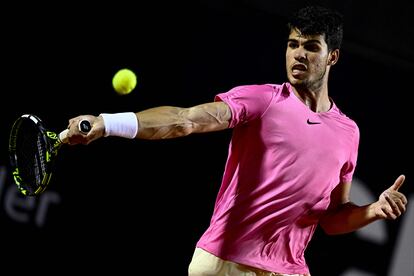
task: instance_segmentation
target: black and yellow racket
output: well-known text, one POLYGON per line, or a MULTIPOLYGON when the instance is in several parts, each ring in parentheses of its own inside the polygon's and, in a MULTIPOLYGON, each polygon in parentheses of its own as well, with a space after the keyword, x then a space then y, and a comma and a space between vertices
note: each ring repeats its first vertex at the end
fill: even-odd
MULTIPOLYGON (((9 152, 13 178, 15 183, 22 194, 26 196, 35 196, 41 194, 47 187, 51 179, 53 169, 53 165, 60 148, 63 144, 67 142, 67 137, 68 128, 59 133, 59 134, 46 128, 45 125, 40 118, 32 114, 24 114, 16 119, 11 130, 9 140, 9 152)), ((86 133, 92 128, 88 121, 84 120, 79 123, 79 130, 86 133)))

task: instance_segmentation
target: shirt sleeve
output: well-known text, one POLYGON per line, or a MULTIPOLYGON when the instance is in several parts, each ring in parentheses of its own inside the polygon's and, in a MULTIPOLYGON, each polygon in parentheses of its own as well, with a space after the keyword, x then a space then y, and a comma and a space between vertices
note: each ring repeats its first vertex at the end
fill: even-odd
POLYGON ((348 161, 346 162, 342 168, 341 173, 341 181, 345 183, 346 182, 351 182, 355 171, 357 160, 358 155, 359 141, 360 135, 358 127, 356 125, 356 130, 355 132, 353 144, 350 152, 350 156, 348 161))
POLYGON ((269 85, 245 85, 241 86, 237 86, 226 92, 215 95, 215 101, 223 101, 229 105, 232 115, 229 127, 232 128, 238 125, 246 123, 250 121, 261 117, 270 105, 275 93, 275 89, 269 85))

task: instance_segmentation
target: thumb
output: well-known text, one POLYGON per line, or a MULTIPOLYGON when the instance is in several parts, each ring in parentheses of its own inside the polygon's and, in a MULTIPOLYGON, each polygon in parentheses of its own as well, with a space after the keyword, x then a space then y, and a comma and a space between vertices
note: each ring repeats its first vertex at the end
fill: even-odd
POLYGON ((402 185, 405 180, 405 175, 400 175, 396 180, 392 186, 389 188, 396 191, 400 190, 399 189, 402 185))

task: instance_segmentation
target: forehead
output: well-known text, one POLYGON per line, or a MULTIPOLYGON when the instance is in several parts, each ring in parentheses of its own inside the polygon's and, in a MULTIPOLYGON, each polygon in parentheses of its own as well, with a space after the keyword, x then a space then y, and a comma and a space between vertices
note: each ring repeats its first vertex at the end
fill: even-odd
POLYGON ((323 45, 326 44, 325 39, 325 35, 316 34, 310 35, 304 35, 297 29, 291 29, 288 39, 291 40, 296 40, 301 42, 305 42, 310 41, 318 42, 323 45))

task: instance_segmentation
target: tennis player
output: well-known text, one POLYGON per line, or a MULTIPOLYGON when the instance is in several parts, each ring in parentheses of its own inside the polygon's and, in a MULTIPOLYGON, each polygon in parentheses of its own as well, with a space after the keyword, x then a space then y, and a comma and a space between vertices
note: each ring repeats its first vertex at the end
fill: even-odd
POLYGON ((290 18, 286 49, 286 61, 287 81, 279 84, 254 84, 237 86, 224 93, 216 94, 214 101, 187 108, 163 106, 137 112, 103 113, 98 116, 82 115, 69 120, 69 144, 87 144, 101 137, 110 136, 145 139, 164 139, 231 128, 233 132, 225 168, 210 224, 198 241, 189 268, 189 276, 225 275, 311 275, 304 254, 318 224, 328 235, 349 233, 380 219, 396 220, 406 209, 407 199, 399 190, 406 176, 400 175, 373 203, 363 206, 357 206, 350 201, 349 197, 353 176, 357 162, 360 133, 356 122, 342 112, 328 93, 328 78, 332 68, 338 62, 343 34, 343 16, 337 12, 326 8, 313 6, 302 8, 290 18), (92 129, 87 135, 78 131, 77 124, 82 118, 92 122, 92 129))

